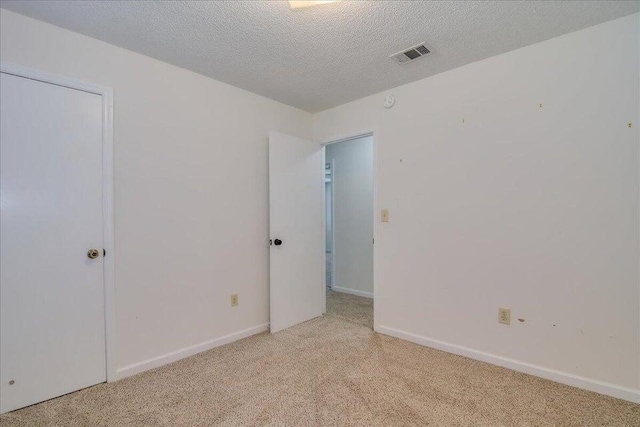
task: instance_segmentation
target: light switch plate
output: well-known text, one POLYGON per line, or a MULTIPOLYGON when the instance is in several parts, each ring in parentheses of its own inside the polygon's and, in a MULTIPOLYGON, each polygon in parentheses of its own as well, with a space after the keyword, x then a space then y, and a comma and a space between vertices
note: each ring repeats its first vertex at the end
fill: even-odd
POLYGON ((383 209, 382 211, 381 209, 381 222, 389 222, 389 212, 387 209, 383 209))
POLYGON ((499 309, 499 315, 498 322, 502 324, 509 325, 510 325, 510 309, 500 308, 499 309))

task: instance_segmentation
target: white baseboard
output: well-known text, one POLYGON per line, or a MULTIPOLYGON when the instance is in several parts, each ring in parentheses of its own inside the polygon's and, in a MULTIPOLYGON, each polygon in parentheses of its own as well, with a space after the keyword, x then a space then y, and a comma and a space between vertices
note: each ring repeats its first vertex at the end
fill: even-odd
POLYGON ((374 297, 373 293, 346 288, 334 286, 332 286, 331 289, 336 292, 340 292, 368 298, 372 298, 374 297))
POLYGON ((384 326, 376 326, 375 331, 379 333, 409 341, 421 345, 496 365, 543 378, 571 386, 591 391, 636 403, 640 403, 640 391, 604 382, 550 369, 476 350, 425 337, 384 326))
POLYGON ((120 368, 116 370, 116 380, 122 379, 139 373, 165 365, 193 355, 220 346, 269 330, 269 324, 265 323, 211 340, 207 341, 175 351, 120 368))

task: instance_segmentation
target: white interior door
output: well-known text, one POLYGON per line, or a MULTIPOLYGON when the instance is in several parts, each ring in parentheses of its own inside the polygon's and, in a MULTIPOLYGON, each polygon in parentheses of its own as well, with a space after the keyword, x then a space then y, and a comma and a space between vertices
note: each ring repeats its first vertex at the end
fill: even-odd
POLYGON ((106 381, 104 283, 103 272, 102 127, 102 96, 13 75, 2 73, 0 77, 0 184, 1 206, 0 237, 0 413, 12 410, 106 381), (96 248, 97 256, 91 260, 88 250, 96 248))
POLYGON ((270 236, 272 243, 270 247, 270 324, 271 332, 276 332, 321 315, 323 310, 324 269, 323 201, 324 169, 321 145, 310 141, 274 132, 270 132, 269 141, 269 176, 270 236))

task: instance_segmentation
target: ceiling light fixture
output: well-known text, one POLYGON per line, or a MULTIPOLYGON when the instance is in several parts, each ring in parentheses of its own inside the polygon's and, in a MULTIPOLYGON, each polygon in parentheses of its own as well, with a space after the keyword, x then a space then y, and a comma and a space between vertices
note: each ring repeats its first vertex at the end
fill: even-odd
POLYGON ((303 0, 299 1, 289 0, 289 4, 291 9, 295 9, 308 7, 315 6, 328 3, 332 3, 340 1, 341 0, 303 0))

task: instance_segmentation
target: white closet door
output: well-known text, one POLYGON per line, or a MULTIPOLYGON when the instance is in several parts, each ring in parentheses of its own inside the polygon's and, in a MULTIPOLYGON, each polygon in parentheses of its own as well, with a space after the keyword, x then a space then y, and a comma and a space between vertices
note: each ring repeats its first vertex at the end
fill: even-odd
POLYGON ((1 218, 0 225, 0 412, 6 412, 106 381, 104 284, 103 273, 102 118, 102 96, 9 74, 2 73, 0 83, 1 218))

